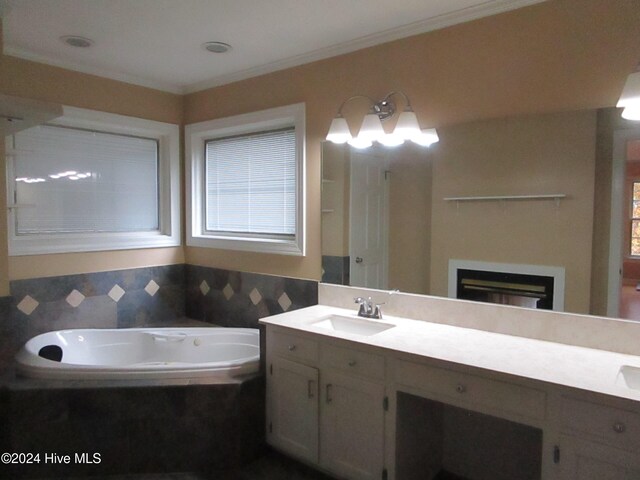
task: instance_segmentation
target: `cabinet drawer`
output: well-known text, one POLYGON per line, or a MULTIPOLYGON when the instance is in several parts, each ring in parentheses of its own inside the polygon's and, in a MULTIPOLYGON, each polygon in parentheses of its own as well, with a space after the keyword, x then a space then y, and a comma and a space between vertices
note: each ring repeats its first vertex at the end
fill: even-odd
POLYGON ((350 373, 374 379, 384 379, 384 368, 385 364, 384 357, 380 355, 360 351, 349 348, 338 347, 331 345, 323 345, 321 350, 322 366, 335 368, 350 373))
POLYGON ((414 387, 452 398, 457 398, 465 402, 479 405, 535 419, 544 419, 546 414, 546 394, 542 391, 517 385, 441 368, 429 366, 398 360, 395 364, 395 379, 398 384, 414 387))
POLYGON ((574 433, 582 433, 621 449, 640 451, 640 414, 603 405, 563 397, 562 408, 562 430, 574 433))
POLYGON ((295 335, 281 332, 269 332, 268 335, 272 335, 272 340, 270 344, 275 354, 299 360, 307 360, 305 361, 316 363, 318 359, 318 343, 313 340, 295 335))

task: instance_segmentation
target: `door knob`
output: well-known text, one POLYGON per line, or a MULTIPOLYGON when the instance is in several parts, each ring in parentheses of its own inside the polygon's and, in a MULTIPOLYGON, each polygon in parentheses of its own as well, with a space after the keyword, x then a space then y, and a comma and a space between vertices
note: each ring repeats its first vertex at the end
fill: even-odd
POLYGON ((359 264, 363 262, 363 259, 360 257, 356 257, 355 262, 359 264))

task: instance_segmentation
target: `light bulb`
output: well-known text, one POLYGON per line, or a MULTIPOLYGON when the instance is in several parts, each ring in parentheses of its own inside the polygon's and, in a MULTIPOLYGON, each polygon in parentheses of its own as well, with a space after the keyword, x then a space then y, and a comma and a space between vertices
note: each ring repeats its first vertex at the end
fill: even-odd
POLYGON ((348 141, 348 144, 355 148, 360 149, 362 149, 367 148, 372 146, 372 141, 366 138, 362 138, 359 136, 357 137, 352 139, 348 141))
POLYGON ((393 147, 401 145, 404 143, 405 139, 397 135, 393 134, 387 134, 379 138, 378 137, 378 142, 383 145, 389 147, 393 147))
POLYGON ((625 107, 621 115, 623 119, 634 121, 640 121, 640 103, 636 104, 631 104, 625 107))

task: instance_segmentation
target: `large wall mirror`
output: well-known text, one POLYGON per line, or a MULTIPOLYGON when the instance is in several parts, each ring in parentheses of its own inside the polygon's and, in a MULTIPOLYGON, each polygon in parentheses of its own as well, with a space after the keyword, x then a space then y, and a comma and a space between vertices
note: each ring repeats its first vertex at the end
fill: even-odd
POLYGON ((640 279, 634 268, 637 260, 629 254, 632 241, 630 218, 633 199, 633 164, 640 159, 640 124, 619 121, 619 111, 612 109, 549 113, 488 120, 439 128, 440 142, 427 148, 408 143, 394 148, 376 146, 361 150, 326 142, 323 146, 322 225, 323 282, 506 303, 526 307, 554 309, 579 313, 607 314, 611 185, 611 172, 622 172, 618 183, 623 186, 614 217, 619 216, 620 266, 624 265, 624 283, 634 291, 640 279), (543 283, 550 278, 554 291, 543 283), (613 160, 623 156, 620 166, 613 160))

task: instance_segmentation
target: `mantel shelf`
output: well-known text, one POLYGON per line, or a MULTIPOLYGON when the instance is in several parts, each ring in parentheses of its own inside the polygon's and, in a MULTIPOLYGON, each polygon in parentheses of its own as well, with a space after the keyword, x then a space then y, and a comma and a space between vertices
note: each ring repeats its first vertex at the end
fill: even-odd
POLYGON ((529 200, 554 200, 558 201, 567 197, 567 194, 541 194, 539 195, 527 195, 495 196, 476 196, 454 197, 443 197, 444 201, 466 202, 483 201, 506 201, 529 200))

